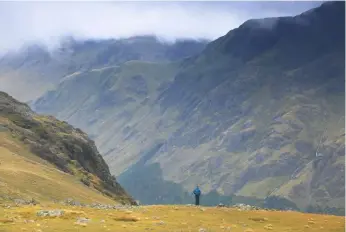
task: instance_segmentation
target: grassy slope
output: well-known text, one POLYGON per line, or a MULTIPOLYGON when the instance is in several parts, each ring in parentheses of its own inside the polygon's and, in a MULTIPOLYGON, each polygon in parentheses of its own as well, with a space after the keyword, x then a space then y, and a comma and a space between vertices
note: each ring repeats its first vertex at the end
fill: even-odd
POLYGON ((36 212, 41 209, 63 209, 58 205, 45 205, 47 206, 26 207, 7 209, 0 208, 0 230, 4 232, 17 231, 37 231, 39 230, 49 232, 57 231, 61 232, 76 231, 97 231, 101 232, 112 231, 173 231, 202 231, 215 232, 228 231, 243 232, 288 231, 304 232, 309 231, 320 232, 341 232, 345 230, 345 222, 343 217, 309 214, 305 214, 294 212, 247 211, 239 211, 236 209, 201 208, 178 206, 150 206, 127 210, 114 210, 108 211, 74 207, 62 208, 66 211, 65 215, 59 218, 42 218, 36 217, 36 212), (78 225, 74 224, 78 217, 84 217, 92 219, 87 225, 78 225), (32 223, 24 223, 24 220, 36 220, 32 223))
POLYGON ((0 92, 0 146, 1 152, 0 175, 2 187, 0 191, 2 200, 10 200, 16 197, 27 199, 31 197, 39 201, 56 200, 63 200, 67 198, 74 198, 86 203, 95 201, 107 203, 115 202, 124 203, 134 202, 110 174, 106 164, 98 152, 93 142, 81 131, 64 122, 59 121, 52 117, 41 116, 33 113, 27 105, 17 101, 5 93, 0 92))
POLYGON ((97 202, 107 204, 111 204, 115 202, 108 197, 104 196, 94 189, 89 188, 80 182, 79 179, 72 175, 62 172, 53 165, 33 154, 25 147, 25 145, 17 141, 10 136, 4 133, 0 133, 0 151, 1 155, 0 176, 0 201, 9 201, 9 196, 13 199, 29 199, 33 198, 41 202, 45 202, 55 200, 65 200, 69 198, 73 198, 78 201, 86 203, 89 202, 97 202))

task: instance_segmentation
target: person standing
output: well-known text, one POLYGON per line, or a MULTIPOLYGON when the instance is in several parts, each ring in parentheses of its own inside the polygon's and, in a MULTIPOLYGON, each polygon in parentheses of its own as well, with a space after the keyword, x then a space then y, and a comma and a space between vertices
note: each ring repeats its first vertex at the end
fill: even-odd
POLYGON ((200 190, 198 185, 197 185, 193 192, 193 193, 195 196, 195 205, 199 205, 200 201, 201 190, 200 190))

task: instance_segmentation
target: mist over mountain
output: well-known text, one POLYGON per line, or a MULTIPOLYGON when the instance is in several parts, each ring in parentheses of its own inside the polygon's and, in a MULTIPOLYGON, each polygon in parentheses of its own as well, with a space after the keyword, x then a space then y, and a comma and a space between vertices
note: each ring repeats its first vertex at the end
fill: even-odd
POLYGON ((127 1, 99 2, 44 2, 0 2, 0 30, 2 37, 0 44, 0 54, 12 49, 17 49, 23 45, 37 43, 43 44, 51 50, 59 46, 61 37, 71 36, 79 40, 96 39, 94 40, 121 39, 144 35, 154 35, 172 43, 178 39, 202 39, 214 40, 250 18, 257 18, 295 15, 313 7, 318 6, 323 2, 240 2, 192 2, 172 2, 168 1, 154 2, 133 2, 127 1))
POLYGON ((218 39, 211 41, 182 40, 175 43, 163 43, 148 35, 118 40, 66 40, 66 46, 52 52, 36 47, 3 57, 0 63, 0 88, 30 103, 35 111, 54 116, 86 131, 96 144, 113 173, 128 192, 145 204, 186 203, 190 201, 189 192, 198 183, 205 194, 202 203, 211 205, 223 202, 249 202, 259 205, 268 204, 268 199, 278 199, 284 207, 314 212, 344 213, 345 188, 344 184, 345 152, 344 114, 345 108, 345 2, 329 2, 296 16, 275 17, 248 20, 218 39), (15 86, 12 80, 19 80, 15 86))
POLYGON ((175 61, 198 53, 203 50, 208 41, 203 39, 199 40, 180 39, 174 42, 169 42, 163 41, 154 36, 138 36, 125 39, 119 39, 97 40, 93 39, 85 40, 78 40, 73 37, 65 37, 61 39, 60 44, 57 49, 51 50, 43 44, 30 44, 22 47, 17 51, 8 52, 0 60, 0 79, 1 89, 23 101, 29 101, 35 99, 70 75, 105 67, 110 67, 118 65, 131 60, 143 60, 151 62, 162 62, 175 61))

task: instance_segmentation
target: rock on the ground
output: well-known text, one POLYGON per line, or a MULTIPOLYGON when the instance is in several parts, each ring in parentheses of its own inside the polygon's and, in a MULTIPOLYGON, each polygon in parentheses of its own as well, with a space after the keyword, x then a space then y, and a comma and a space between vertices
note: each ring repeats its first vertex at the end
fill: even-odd
POLYGON ((64 211, 62 210, 41 210, 37 212, 37 216, 44 217, 48 216, 51 217, 59 217, 63 215, 64 213, 64 211))
POLYGON ((90 219, 86 218, 78 218, 77 221, 77 223, 86 223, 90 222, 90 219))
POLYGON ((259 207, 243 204, 237 204, 232 207, 238 208, 238 210, 243 211, 253 210, 257 210, 261 209, 259 207))

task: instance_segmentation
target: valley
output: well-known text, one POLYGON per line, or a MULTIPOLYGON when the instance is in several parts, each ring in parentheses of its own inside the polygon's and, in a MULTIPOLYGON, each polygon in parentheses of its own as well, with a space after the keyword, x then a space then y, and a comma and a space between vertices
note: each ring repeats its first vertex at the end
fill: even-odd
MULTIPOLYGON (((200 185, 205 197, 203 203, 207 206, 214 206, 220 202, 227 204, 245 203, 264 207, 268 205, 281 209, 293 209, 298 211, 344 215, 345 185, 345 2, 329 2, 296 16, 248 20, 215 41, 179 41, 174 44, 166 44, 151 36, 141 36, 117 40, 92 40, 80 41, 69 38, 55 52, 49 52, 42 46, 30 46, 16 53, 9 53, 0 59, 0 89, 27 103, 36 113, 44 115, 39 121, 54 128, 57 121, 51 121, 49 114, 86 132, 82 137, 93 140, 105 163, 99 169, 86 168, 99 178, 114 177, 133 199, 122 193, 128 201, 138 200, 143 204, 187 204, 191 202, 190 194, 196 183, 200 185), (100 169, 107 169, 106 177, 101 174, 100 169), (276 204, 269 204, 271 199, 276 204)), ((14 171, 26 176, 24 170, 36 167, 21 158, 21 152, 13 152, 8 146, 23 147, 22 142, 15 141, 7 131, 2 149, 7 160, 11 160, 11 152, 15 153, 18 170, 13 170, 13 165, 0 166, 4 175, 11 176, 14 171)), ((63 139, 66 132, 59 129, 58 139, 63 139)), ((54 179, 60 173, 48 174, 47 179, 54 179)), ((39 166, 40 173, 48 172, 48 168, 39 166)), ((301 229, 308 222, 297 222, 301 229)), ((83 191, 84 185, 72 191, 83 191)), ((167 213, 170 206, 163 206, 167 213)), ((265 229, 255 227, 256 232, 265 229)), ((289 212, 288 215, 302 215, 289 212)), ((332 227, 330 231, 340 231, 332 227)), ((314 226, 312 230, 322 229, 314 226)))

